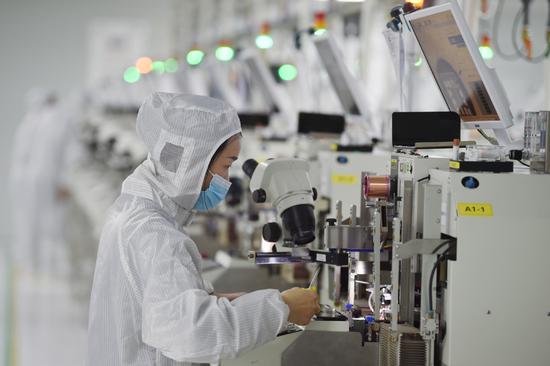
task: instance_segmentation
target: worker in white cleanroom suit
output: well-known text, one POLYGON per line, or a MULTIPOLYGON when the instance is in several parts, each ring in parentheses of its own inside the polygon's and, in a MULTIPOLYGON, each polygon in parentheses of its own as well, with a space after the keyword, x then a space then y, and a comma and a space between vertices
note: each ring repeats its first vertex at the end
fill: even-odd
POLYGON ((229 187, 228 170, 240 151, 240 124, 235 110, 223 102, 208 97, 154 92, 141 106, 137 119, 137 131, 149 150, 149 157, 123 183, 121 194, 109 212, 100 242, 90 305, 88 359, 88 366, 141 365, 182 365, 192 363, 215 363, 226 358, 232 358, 274 339, 287 323, 307 324, 319 308, 316 294, 309 290, 296 288, 281 293, 276 290, 262 290, 244 294, 215 294, 210 284, 203 280, 201 273, 201 257, 195 244, 185 231, 195 211, 209 210, 222 201, 229 187))
POLYGON ((10 174, 10 186, 11 196, 15 199, 12 204, 14 223, 14 246, 13 251, 16 265, 25 271, 46 270, 55 246, 59 246, 62 236, 63 220, 59 194, 62 167, 64 159, 64 147, 66 143, 64 138, 65 122, 60 113, 58 97, 53 91, 32 89, 27 97, 27 113, 16 131, 13 146, 12 164, 10 174))

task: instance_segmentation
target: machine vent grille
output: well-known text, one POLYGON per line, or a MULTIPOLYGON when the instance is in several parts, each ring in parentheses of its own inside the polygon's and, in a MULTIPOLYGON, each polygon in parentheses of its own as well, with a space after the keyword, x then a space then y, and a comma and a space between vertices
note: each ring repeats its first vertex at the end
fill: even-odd
POLYGON ((404 325, 399 325, 397 331, 391 331, 389 324, 382 324, 380 334, 380 355, 379 366, 424 366, 426 362, 426 357, 427 343, 424 341, 416 328, 404 325))

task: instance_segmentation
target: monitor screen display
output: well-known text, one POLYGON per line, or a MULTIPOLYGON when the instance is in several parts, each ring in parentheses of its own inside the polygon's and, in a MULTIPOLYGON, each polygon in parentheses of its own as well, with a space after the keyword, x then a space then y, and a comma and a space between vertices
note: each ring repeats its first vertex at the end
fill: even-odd
POLYGON ((316 113, 300 112, 298 119, 298 133, 305 134, 315 133, 334 134, 340 134, 344 132, 345 128, 345 119, 343 115, 326 114, 316 113))
POLYGON ((267 127, 269 124, 270 116, 266 113, 254 113, 238 112, 238 116, 241 123, 241 127, 244 129, 254 129, 258 127, 267 127))
POLYGON ((339 99, 344 111, 344 113, 354 115, 360 115, 360 112, 350 87, 347 83, 343 68, 345 67, 343 61, 338 59, 338 57, 327 38, 316 41, 315 43, 322 62, 324 65, 330 79, 332 85, 339 99))
POLYGON ((439 87, 450 110, 458 113, 464 122, 492 122, 500 120, 494 105, 461 33, 451 10, 441 12, 410 20, 410 24, 439 87))
POLYGON ((461 124, 459 115, 454 112, 394 112, 392 115, 392 146, 415 146, 416 143, 434 143, 447 142, 451 143, 455 139, 460 139, 461 135, 461 124))
POLYGON ((266 78, 270 77, 269 71, 266 66, 267 72, 262 72, 261 68, 262 66, 258 61, 253 58, 248 58, 244 60, 246 64, 255 78, 266 102, 269 105, 270 113, 278 113, 281 111, 274 98, 271 91, 268 86, 269 82, 266 78))

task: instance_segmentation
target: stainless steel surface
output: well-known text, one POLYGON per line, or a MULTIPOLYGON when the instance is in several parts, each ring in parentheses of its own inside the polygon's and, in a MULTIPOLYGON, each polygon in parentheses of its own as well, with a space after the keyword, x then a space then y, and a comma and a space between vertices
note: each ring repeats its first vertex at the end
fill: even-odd
POLYGON ((341 225, 339 226, 327 226, 325 230, 325 243, 327 247, 336 249, 339 248, 362 249, 372 248, 372 241, 370 244, 369 241, 368 234, 365 228, 360 226, 341 225))
POLYGON ((423 203, 424 211, 421 216, 422 236, 424 239, 433 238, 440 238, 441 228, 441 215, 442 193, 442 186, 431 184, 424 184, 421 190, 424 195, 424 201, 423 203))
MULTIPOLYGON (((414 277, 411 271, 411 259, 401 261, 401 271, 400 275, 401 281, 399 296, 401 319, 406 322, 412 322, 414 318, 414 277)), ((402 228, 402 242, 410 241, 411 235, 413 190, 413 186, 411 181, 404 182, 402 197, 402 208, 401 212, 402 228)))
POLYGON ((413 181, 408 180, 403 183, 403 187, 402 192, 398 193, 401 197, 401 206, 400 215, 402 222, 402 241, 405 242, 411 239, 412 233, 412 225, 413 193, 413 181))
MULTIPOLYGON (((361 226, 366 227, 370 221, 370 215, 369 210, 367 206, 367 202, 365 197, 362 191, 363 191, 363 187, 361 185, 360 204, 360 222, 359 222, 361 226)), ((367 175, 367 173, 363 172, 361 174, 361 182, 364 182, 367 175)))
POLYGON ((425 366, 426 358, 426 344, 420 335, 418 329, 404 325, 399 325, 397 331, 392 331, 389 324, 382 324, 380 334, 379 366, 425 366))
POLYGON ((396 255, 397 259, 405 260, 413 257, 417 255, 427 254, 431 254, 437 247, 446 241, 446 239, 415 239, 407 242, 407 243, 400 245, 396 251, 396 255))

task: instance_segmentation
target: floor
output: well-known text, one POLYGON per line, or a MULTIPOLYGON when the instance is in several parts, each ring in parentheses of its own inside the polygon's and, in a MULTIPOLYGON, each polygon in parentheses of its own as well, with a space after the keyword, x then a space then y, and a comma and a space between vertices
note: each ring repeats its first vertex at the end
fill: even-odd
POLYGON ((17 366, 34 365, 38 363, 46 365, 84 365, 84 356, 86 352, 87 317, 87 307, 71 298, 69 281, 44 274, 35 276, 16 274, 16 322, 15 326, 17 359, 17 366))
POLYGON ((3 314, 2 349, 4 357, 1 364, 9 366, 54 365, 62 366, 69 365, 84 365, 86 349, 87 317, 87 304, 77 302, 71 294, 71 288, 75 286, 68 278, 48 273, 35 273, 25 272, 8 264, 3 278, 0 299, 3 314))

